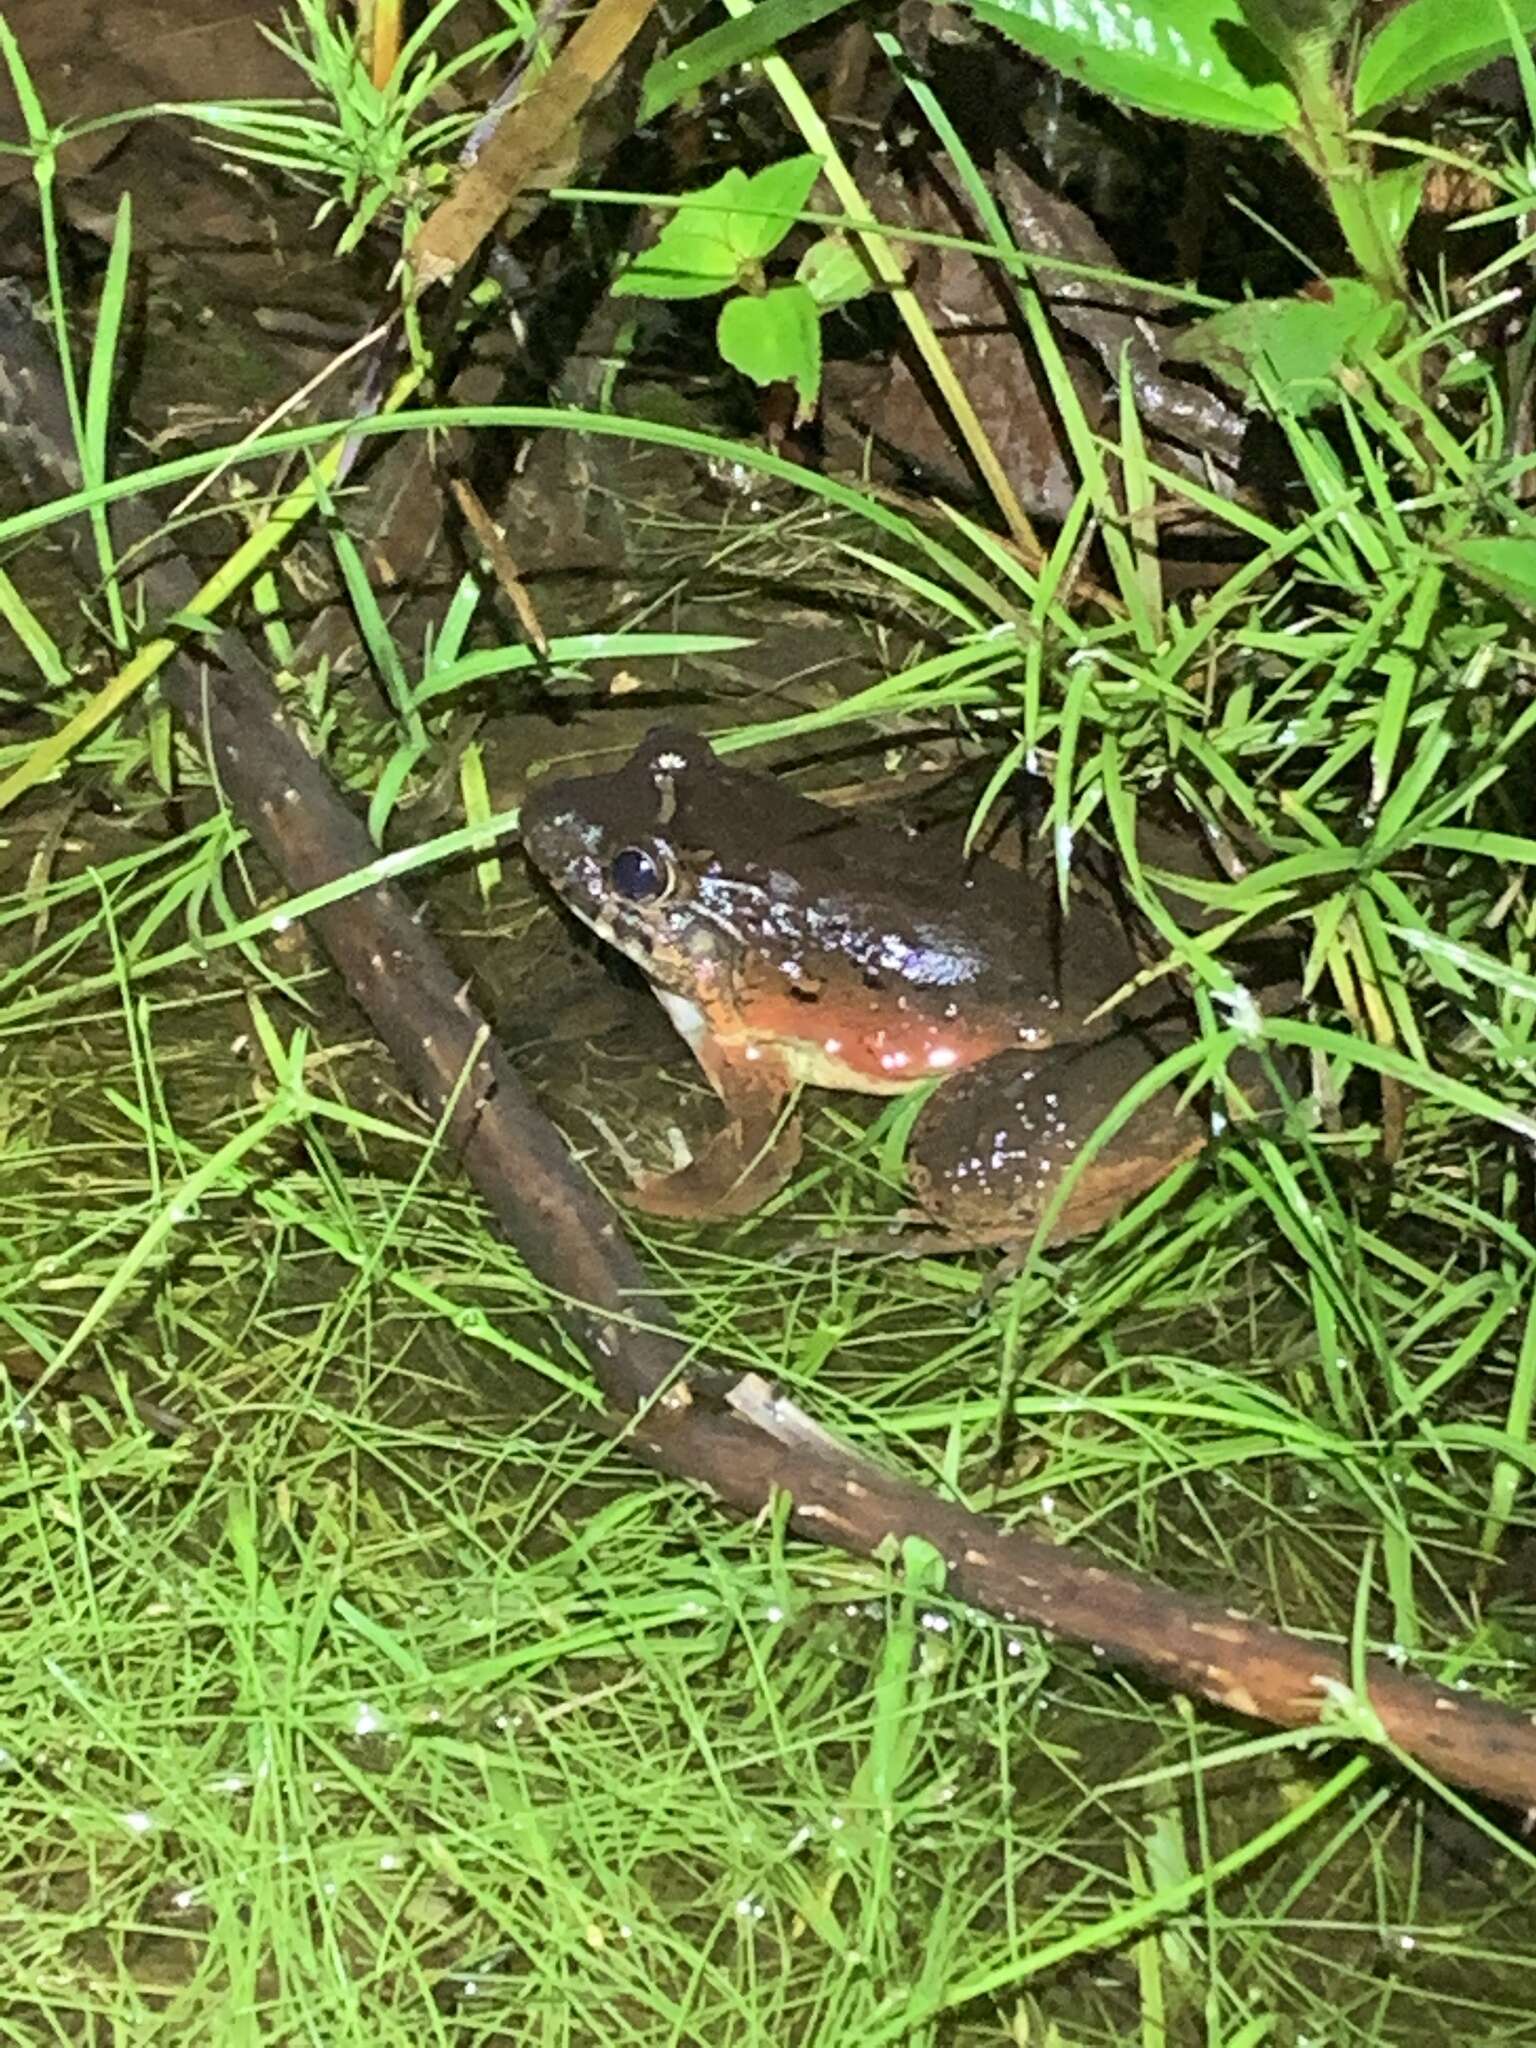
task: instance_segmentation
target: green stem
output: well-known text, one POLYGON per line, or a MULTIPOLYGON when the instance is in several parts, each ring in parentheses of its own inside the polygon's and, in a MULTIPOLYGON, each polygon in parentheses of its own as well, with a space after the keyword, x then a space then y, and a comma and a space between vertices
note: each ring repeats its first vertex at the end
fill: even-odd
POLYGON ((1410 293, 1401 253, 1390 235, 1376 195, 1370 157, 1351 141, 1346 111, 1332 77, 1330 46, 1321 40, 1307 52, 1297 51, 1290 79, 1302 112, 1302 127, 1291 136, 1294 146, 1322 183, 1350 253, 1362 275, 1385 300, 1406 301, 1410 293))

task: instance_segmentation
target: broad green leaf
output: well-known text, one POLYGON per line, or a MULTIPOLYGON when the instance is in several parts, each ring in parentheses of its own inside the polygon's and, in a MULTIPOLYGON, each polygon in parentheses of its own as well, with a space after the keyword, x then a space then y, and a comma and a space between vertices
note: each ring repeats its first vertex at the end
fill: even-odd
POLYGON ((751 183, 743 171, 733 167, 714 183, 689 196, 663 228, 653 248, 641 253, 611 287, 616 294, 678 299, 711 296, 735 284, 744 266, 732 237, 732 204, 743 199, 751 183))
MULTIPOLYGON (((1511 50, 1511 38, 1503 12, 1494 0, 1411 0, 1389 17, 1364 46, 1355 81, 1354 107, 1357 120, 1379 108, 1404 100, 1420 98, 1437 86, 1463 78, 1483 64, 1511 50)), ((1509 0, 1518 31, 1526 37, 1536 32, 1536 0, 1509 0)))
POLYGON ((1172 360, 1201 363, 1252 400, 1267 395, 1301 417, 1338 401, 1338 369, 1360 350, 1376 346, 1399 315, 1398 307, 1384 303, 1370 286, 1356 279, 1335 279, 1323 286, 1329 296, 1248 301, 1211 317, 1180 334, 1166 352, 1172 360))
POLYGON ((1300 116, 1293 93, 1279 74, 1276 61, 1244 21, 1239 0, 967 0, 973 14, 1055 68, 1105 94, 1160 115, 1240 132, 1277 133, 1296 125, 1300 116))
POLYGON ((1522 605, 1536 606, 1536 537, 1497 536, 1460 540, 1447 549, 1450 558, 1474 577, 1522 605))
POLYGON ((861 254, 840 234, 825 235, 804 254, 796 270, 796 280, 809 290, 819 309, 823 311, 846 304, 865 296, 876 288, 876 281, 861 254))
POLYGON ((851 0, 759 0, 749 14, 721 23, 653 62, 643 79, 638 120, 646 124, 687 93, 698 88, 724 72, 751 61, 801 29, 818 22, 848 6, 851 0))
POLYGON ((790 282, 760 296, 743 294, 730 299, 721 311, 717 328, 717 342, 722 358, 761 385, 793 381, 798 393, 797 417, 804 419, 813 410, 818 393, 821 370, 820 324, 814 300, 807 286, 790 282))
POLYGON ((730 217, 730 240, 744 264, 761 262, 785 237, 805 203, 821 169, 819 157, 804 154, 767 167, 747 179, 745 192, 738 196, 738 209, 730 217))

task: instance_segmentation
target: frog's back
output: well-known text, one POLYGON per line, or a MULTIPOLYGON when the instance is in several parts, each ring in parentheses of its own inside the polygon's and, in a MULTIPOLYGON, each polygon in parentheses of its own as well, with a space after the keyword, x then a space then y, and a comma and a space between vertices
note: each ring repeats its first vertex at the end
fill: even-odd
POLYGON ((776 777, 731 766, 697 736, 662 729, 616 772, 536 788, 524 813, 529 849, 572 905, 639 960, 658 988, 701 1008, 713 1038, 783 1048, 800 1079, 830 1086, 890 1092, 1005 1050, 1081 1040, 1105 1028, 1091 1014, 1136 971, 1135 953, 1124 930, 1106 910, 1084 899, 1063 915, 1053 889, 983 856, 967 860, 935 837, 866 819, 801 796, 776 777), (631 907, 615 898, 616 862, 644 861, 650 900, 631 907))
POLYGON ((942 832, 913 832, 807 799, 777 780, 717 763, 711 775, 680 777, 668 829, 673 850, 691 872, 696 911, 733 943, 738 1004, 766 1034, 840 1041, 845 1052, 862 1033, 869 1046, 862 1081, 804 1073, 833 1085, 894 1085, 902 1074, 970 1063, 997 1050, 1078 1040, 1105 1028, 1087 1018, 1137 971, 1136 953, 1122 924, 1098 902, 1076 897, 1064 914, 1054 889, 982 855, 967 859, 942 832), (904 1025, 914 1040, 902 1059, 904 1025))

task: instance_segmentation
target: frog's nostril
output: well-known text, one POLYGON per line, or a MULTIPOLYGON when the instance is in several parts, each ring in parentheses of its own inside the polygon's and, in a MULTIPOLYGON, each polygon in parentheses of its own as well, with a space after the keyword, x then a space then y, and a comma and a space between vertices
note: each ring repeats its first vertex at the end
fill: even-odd
POLYGON ((519 831, 524 844, 531 848, 547 837, 550 828, 554 821, 554 815, 548 799, 537 788, 524 795, 519 814, 519 831))
POLYGON ((523 848, 535 867, 553 880, 570 871, 580 860, 585 851, 579 820, 568 807, 560 805, 535 788, 526 795, 520 811, 519 830, 523 848))

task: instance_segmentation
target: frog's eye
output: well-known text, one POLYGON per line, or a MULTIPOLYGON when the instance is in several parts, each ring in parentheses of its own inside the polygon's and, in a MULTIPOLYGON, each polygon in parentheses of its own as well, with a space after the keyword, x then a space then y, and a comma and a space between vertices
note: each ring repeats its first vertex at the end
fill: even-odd
POLYGON ((669 874, 650 853, 639 847, 621 849, 612 859, 609 869, 610 884, 615 893, 630 902, 641 903, 654 901, 666 893, 670 884, 669 874))

